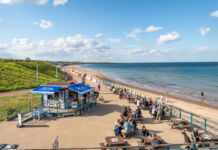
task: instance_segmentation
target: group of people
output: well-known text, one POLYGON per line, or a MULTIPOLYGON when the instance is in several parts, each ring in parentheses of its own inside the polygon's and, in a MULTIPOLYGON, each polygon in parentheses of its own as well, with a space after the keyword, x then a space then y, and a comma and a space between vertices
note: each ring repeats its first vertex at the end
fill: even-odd
POLYGON ((159 104, 156 102, 155 101, 154 105, 150 106, 149 108, 149 112, 153 117, 155 120, 155 121, 160 122, 160 120, 164 119, 168 119, 167 118, 169 114, 169 108, 163 103, 159 104))
POLYGON ((120 116, 120 118, 115 122, 113 130, 114 130, 115 136, 119 136, 119 135, 125 138, 129 135, 133 133, 134 133, 137 128, 137 123, 136 118, 137 116, 141 116, 141 110, 137 108, 136 111, 135 115, 132 114, 132 111, 130 107, 125 107, 124 110, 120 116), (140 114, 137 114, 138 113, 140 114))

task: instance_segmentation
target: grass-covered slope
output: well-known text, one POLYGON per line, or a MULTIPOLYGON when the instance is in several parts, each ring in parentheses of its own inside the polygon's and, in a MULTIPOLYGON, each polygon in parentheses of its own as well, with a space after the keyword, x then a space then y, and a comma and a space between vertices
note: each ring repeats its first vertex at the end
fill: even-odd
MULTIPOLYGON (((53 64, 49 62, 37 61, 32 61, 28 62, 19 60, 7 59, 0 59, 0 92, 10 91, 24 89, 33 88, 38 86, 36 80, 37 82, 36 64, 38 64, 38 67, 39 85, 47 84, 45 83, 52 81, 56 81, 56 68, 53 64)), ((61 72, 59 70, 58 72, 58 81, 63 80, 63 76, 61 72)))

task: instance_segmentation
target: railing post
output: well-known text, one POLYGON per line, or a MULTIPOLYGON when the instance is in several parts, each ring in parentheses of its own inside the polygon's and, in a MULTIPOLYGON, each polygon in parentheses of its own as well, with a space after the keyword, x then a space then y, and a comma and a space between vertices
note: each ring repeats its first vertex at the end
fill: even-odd
POLYGON ((168 147, 167 145, 166 150, 170 150, 169 145, 168 147))
POLYGON ((181 119, 181 108, 179 111, 179 116, 181 119))
POLYGON ((172 116, 172 105, 170 105, 170 116, 172 116))
POLYGON ((192 126, 193 122, 193 114, 191 112, 190 117, 190 123, 192 126))
POLYGON ((204 122, 204 132, 207 132, 207 128, 206 130, 207 124, 207 119, 205 117, 204 122))
POLYGON ((196 148, 196 144, 193 144, 193 149, 196 150, 198 150, 196 148))

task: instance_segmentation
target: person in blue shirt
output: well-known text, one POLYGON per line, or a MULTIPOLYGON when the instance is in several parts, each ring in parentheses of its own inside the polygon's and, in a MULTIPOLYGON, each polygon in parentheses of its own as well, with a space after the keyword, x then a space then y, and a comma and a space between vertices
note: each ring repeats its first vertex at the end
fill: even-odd
POLYGON ((139 107, 137 107, 136 112, 136 116, 134 117, 138 118, 141 118, 141 111, 139 107))
POLYGON ((120 124, 120 119, 118 119, 115 123, 113 128, 115 135, 116 136, 122 135, 121 134, 121 128, 122 126, 120 124))
POLYGON ((137 127, 137 123, 134 117, 132 116, 130 116, 130 123, 132 127, 133 125, 134 131, 137 127))
POLYGON ((127 134, 131 132, 132 132, 131 125, 130 124, 130 120, 126 120, 124 124, 124 128, 121 132, 124 138, 126 138, 127 134))

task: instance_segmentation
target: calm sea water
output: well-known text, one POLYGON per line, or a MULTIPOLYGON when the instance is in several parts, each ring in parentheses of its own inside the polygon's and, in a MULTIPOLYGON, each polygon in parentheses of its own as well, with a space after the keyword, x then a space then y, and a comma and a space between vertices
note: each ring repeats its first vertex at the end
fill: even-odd
POLYGON ((191 100, 200 101, 200 95, 203 90, 206 98, 206 103, 216 105, 218 106, 218 62, 211 62, 205 63, 198 62, 200 63, 130 63, 108 64, 96 64, 82 65, 78 67, 92 70, 97 71, 107 76, 128 84, 134 85, 138 87, 146 89, 153 90, 166 93, 167 92, 172 95, 190 99, 191 100))

